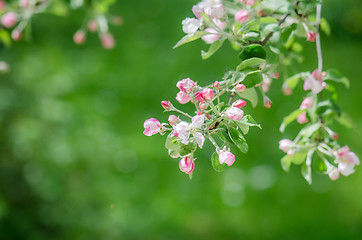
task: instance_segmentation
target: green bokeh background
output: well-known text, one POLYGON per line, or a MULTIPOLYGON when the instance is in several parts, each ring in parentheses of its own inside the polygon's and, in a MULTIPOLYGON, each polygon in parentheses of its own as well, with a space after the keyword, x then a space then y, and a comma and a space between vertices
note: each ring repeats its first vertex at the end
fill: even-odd
MULTIPOLYGON (((74 12, 68 19, 43 14, 33 20, 33 41, 14 44, 12 48, 2 49, 0 57, 11 65, 11 73, 0 76, 0 239, 362 239, 362 172, 359 166, 353 175, 332 182, 325 176, 314 174, 312 187, 301 176, 299 167, 293 166, 290 173, 283 172, 280 166, 280 159, 284 154, 278 150, 278 141, 284 137, 293 137, 299 126, 295 124, 287 128, 286 135, 282 136, 278 129, 283 117, 303 101, 300 92, 287 98, 280 93, 281 80, 275 80, 269 95, 274 103, 270 110, 261 107, 245 109, 263 126, 263 130, 252 129, 247 136, 250 147, 249 153, 244 155, 236 151, 237 160, 231 169, 223 173, 213 171, 210 161, 212 146, 207 142, 203 151, 198 151, 195 173, 192 181, 178 169, 178 160, 170 158, 164 146, 165 136, 146 137, 142 133, 144 120, 153 116, 165 122, 169 114, 162 114, 161 100, 169 99, 175 102, 176 82, 188 76, 203 86, 221 78, 225 68, 234 68, 238 63, 237 55, 227 44, 209 60, 201 61, 200 49, 207 49, 206 45, 199 41, 172 50, 172 46, 182 37, 181 20, 192 14, 190 9, 197 1, 185 0, 134 0, 117 2, 111 13, 123 15, 124 26, 111 28, 117 40, 117 47, 111 51, 103 50, 96 35, 89 35, 85 46, 73 45, 72 37, 83 17, 82 12, 74 12)), ((339 105, 355 120, 356 128, 350 130, 335 124, 341 144, 346 144, 362 158, 361 130, 362 122, 361 66, 362 60, 362 5, 360 0, 325 0, 323 14, 332 26, 332 37, 322 36, 325 68, 337 68, 351 80, 351 89, 340 87, 339 105)), ((303 64, 293 66, 295 72, 313 70, 317 64, 314 44, 306 43, 303 64)))

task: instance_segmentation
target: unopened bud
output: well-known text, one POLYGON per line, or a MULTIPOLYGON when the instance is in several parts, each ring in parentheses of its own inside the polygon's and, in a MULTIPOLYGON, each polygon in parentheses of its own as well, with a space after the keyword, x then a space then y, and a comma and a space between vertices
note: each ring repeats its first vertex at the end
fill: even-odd
POLYGON ((91 32, 96 32, 98 29, 98 22, 97 24, 96 20, 92 20, 88 22, 88 30, 91 32))
POLYGON ((173 106, 170 101, 161 101, 161 106, 167 111, 169 111, 173 106))
POLYGON ((241 93, 245 91, 246 87, 244 84, 237 84, 234 89, 236 90, 234 91, 237 91, 241 93))
POLYGON ((214 89, 216 90, 220 90, 220 83, 217 81, 216 80, 213 84, 214 89))
POLYGON ((246 106, 247 102, 245 100, 239 99, 237 100, 233 103, 233 105, 234 107, 241 108, 245 106, 246 106))
POLYGON ((12 31, 11 36, 14 41, 18 41, 20 40, 22 36, 22 32, 19 30, 16 29, 12 31))
POLYGON ((269 109, 271 108, 272 103, 270 99, 268 98, 270 97, 264 96, 264 106, 269 109))
POLYGON ((73 40, 76 44, 80 45, 84 43, 86 39, 86 37, 85 32, 83 30, 79 30, 74 34, 73 39, 73 40))
POLYGON ((109 33, 106 33, 101 36, 101 42, 103 47, 108 50, 113 49, 115 45, 115 41, 113 35, 109 33))
POLYGON ((307 36, 307 40, 311 42, 315 42, 315 33, 312 31, 310 31, 307 36))

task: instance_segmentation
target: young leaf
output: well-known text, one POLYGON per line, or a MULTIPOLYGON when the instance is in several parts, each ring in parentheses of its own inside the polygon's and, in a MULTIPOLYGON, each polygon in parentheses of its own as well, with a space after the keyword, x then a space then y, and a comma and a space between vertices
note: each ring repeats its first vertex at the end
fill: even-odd
POLYGON ((197 145, 195 143, 189 142, 189 144, 185 145, 181 143, 180 142, 178 151, 180 156, 183 157, 190 155, 196 151, 197 147, 197 145))
POLYGON ((298 115, 305 111, 306 110, 302 110, 298 109, 292 112, 292 113, 285 117, 284 118, 282 123, 280 127, 280 132, 282 132, 283 133, 286 127, 298 117, 298 115))
POLYGON ((288 78, 288 80, 287 78, 285 82, 290 89, 294 89, 297 85, 300 79, 301 79, 301 75, 299 74, 295 74, 297 75, 294 75, 288 78))
POLYGON ((348 128, 353 128, 354 124, 355 125, 351 117, 346 113, 342 112, 340 116, 337 119, 338 122, 342 125, 348 128))
POLYGON ((219 155, 218 156, 217 152, 214 152, 211 158, 212 167, 213 167, 215 171, 220 172, 221 172, 225 171, 227 167, 228 167, 226 163, 222 164, 220 164, 219 159, 218 161, 219 155))
POLYGON ((249 101, 252 105, 252 107, 256 107, 258 103, 258 96, 256 91, 255 88, 248 88, 242 93, 237 93, 240 97, 244 99, 249 101))
POLYGON ((262 73, 259 71, 255 71, 248 74, 247 74, 242 82, 246 87, 246 88, 250 88, 255 86, 257 84, 261 83, 263 79, 262 73))
POLYGON ((186 35, 178 42, 176 44, 173 48, 174 49, 182 45, 198 39, 205 35, 206 35, 211 33, 204 31, 198 31, 198 32, 191 34, 186 35))
POLYGON ((243 135, 237 130, 233 128, 228 128, 228 132, 229 136, 232 140, 235 145, 244 153, 247 153, 248 149, 248 144, 247 144, 245 139, 243 135))
POLYGON ((201 53, 202 59, 204 60, 209 58, 210 57, 223 45, 224 41, 224 40, 220 41, 216 41, 212 44, 210 46, 208 51, 206 52, 202 50, 201 53))
POLYGON ((299 165, 305 162, 306 160, 306 159, 308 152, 306 151, 299 151, 301 152, 296 152, 295 154, 290 157, 292 157, 291 162, 295 164, 295 165, 299 165))
POLYGON ((243 61, 247 59, 256 57, 257 58, 265 59, 266 57, 266 52, 263 47, 262 45, 258 44, 253 44, 251 45, 250 45, 243 50, 239 56, 239 58, 243 61))
POLYGON ((309 125, 305 127, 299 132, 298 136, 305 137, 303 138, 308 138, 313 134, 320 129, 321 125, 321 123, 317 123, 319 122, 315 123, 311 125, 309 125))
POLYGON ((290 168, 290 166, 292 162, 291 159, 292 161, 292 156, 288 155, 285 155, 281 160, 281 165, 284 171, 288 172, 290 168))
POLYGON ((240 71, 248 67, 251 67, 259 65, 265 63, 265 60, 260 58, 254 57, 252 58, 250 58, 245 60, 237 67, 237 71, 240 71))
POLYGON ((332 81, 344 84, 347 87, 345 88, 349 88, 350 84, 348 79, 346 77, 342 76, 342 74, 338 71, 334 69, 331 69, 326 72, 326 76, 324 78, 325 81, 332 81))
POLYGON ((206 24, 207 25, 212 28, 216 29, 216 30, 220 28, 214 23, 214 22, 212 18, 207 14, 203 12, 201 12, 201 16, 206 24))

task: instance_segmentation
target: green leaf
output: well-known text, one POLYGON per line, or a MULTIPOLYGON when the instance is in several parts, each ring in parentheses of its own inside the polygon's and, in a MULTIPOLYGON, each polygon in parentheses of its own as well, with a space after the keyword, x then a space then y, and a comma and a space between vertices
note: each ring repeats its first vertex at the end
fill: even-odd
POLYGON ((303 138, 308 138, 312 135, 317 131, 320 129, 321 125, 321 123, 315 123, 310 125, 309 125, 305 127, 299 132, 298 136, 305 137, 303 138))
POLYGON ((224 41, 224 40, 220 41, 216 41, 212 44, 210 46, 208 51, 207 52, 203 51, 201 51, 201 55, 203 60, 208 59, 210 57, 223 45, 224 41))
POLYGON ((204 31, 198 31, 198 32, 191 34, 186 35, 178 42, 176 44, 173 48, 174 49, 182 45, 198 39, 205 35, 206 35, 211 33, 204 31))
POLYGON ((319 157, 315 157, 313 160, 313 166, 314 170, 318 171, 317 172, 325 174, 326 170, 327 172, 327 167, 325 163, 322 159, 322 158, 319 157))
POLYGON ((189 144, 185 145, 181 143, 180 142, 178 151, 180 156, 183 157, 190 155, 195 152, 197 148, 197 144, 195 143, 189 142, 189 144))
POLYGON ((306 110, 302 110, 298 109, 294 111, 288 115, 289 116, 284 117, 283 121, 280 127, 280 132, 284 132, 286 127, 297 118, 299 114, 303 113, 306 110))
POLYGON ((295 164, 295 165, 299 165, 305 162, 306 160, 306 159, 308 152, 306 151, 299 151, 301 152, 296 152, 295 154, 290 157, 292 157, 291 162, 295 164))
POLYGON ((283 170, 287 172, 289 171, 292 161, 292 157, 289 155, 285 155, 281 160, 281 165, 283 170))
POLYGON ((344 112, 343 111, 339 117, 337 117, 337 122, 338 122, 342 125, 348 128, 353 128, 355 124, 354 123, 351 117, 351 116, 344 112))
POLYGON ((237 71, 240 71, 248 67, 252 67, 262 64, 266 62, 264 59, 253 57, 254 58, 250 58, 245 60, 237 67, 237 71))
POLYGON ((6 47, 12 46, 11 45, 12 43, 11 38, 9 32, 6 32, 8 31, 2 29, 1 31, 0 29, 0 41, 2 41, 6 47))
POLYGON ((245 139, 243 135, 237 130, 233 128, 228 128, 228 132, 229 136, 232 140, 235 145, 244 153, 247 153, 248 149, 248 144, 247 144, 245 139))
POLYGON ((332 35, 331 34, 331 28, 328 22, 325 18, 321 18, 320 27, 323 32, 328 36, 332 35))
POLYGON ((239 56, 239 58, 243 61, 247 59, 255 57, 258 58, 265 59, 266 57, 266 52, 263 47, 262 45, 258 44, 254 44, 250 45, 245 48, 244 49, 239 56))
POLYGON ((174 136, 172 132, 167 136, 165 143, 165 147, 170 150, 174 151, 179 149, 179 144, 180 144, 177 140, 175 136, 174 136))
POLYGON ((306 163, 304 163, 301 168, 301 172, 303 176, 310 185, 312 182, 311 169, 310 165, 309 167, 306 163))
POLYGON ((261 83, 263 79, 262 73, 259 71, 255 71, 247 74, 242 82, 245 86, 246 88, 250 88, 255 86, 257 84, 261 83))
POLYGON ((342 75, 339 71, 334 69, 331 69, 326 72, 326 76, 324 78, 325 81, 333 81, 335 82, 344 84, 348 89, 350 85, 350 84, 348 79, 342 75))
POLYGON ((250 126, 242 122, 238 121, 236 122, 238 126, 245 136, 248 132, 250 127, 250 126))
POLYGON ((219 159, 218 161, 219 155, 215 152, 214 152, 211 158, 212 167, 213 167, 215 171, 220 172, 221 172, 225 171, 228 166, 226 163, 222 164, 220 164, 219 159))
POLYGON ((278 19, 277 21, 275 18, 268 16, 266 17, 262 17, 257 20, 259 24, 265 24, 278 23, 278 19))
POLYGON ((207 14, 203 12, 201 12, 201 16, 206 24, 207 25, 212 28, 216 29, 216 30, 220 28, 214 23, 214 22, 212 18, 207 14))
POLYGON ((260 123, 259 125, 254 119, 253 119, 251 115, 246 115, 244 116, 243 116, 241 120, 238 121, 238 123, 240 123, 250 126, 255 126, 260 128, 261 129, 260 123))
POLYGON ((285 82, 290 89, 294 89, 297 85, 300 79, 301 79, 301 75, 299 74, 295 74, 297 75, 294 75, 288 78, 288 80, 287 78, 285 82))
POLYGON ((234 144, 230 137, 229 138, 228 130, 226 128, 222 127, 221 129, 220 127, 220 132, 222 136, 225 140, 224 141, 231 144, 234 144))
POLYGON ((237 93, 240 97, 244 99, 249 101, 255 109, 256 105, 257 107, 258 101, 258 96, 256 91, 255 88, 248 88, 242 93, 237 93))

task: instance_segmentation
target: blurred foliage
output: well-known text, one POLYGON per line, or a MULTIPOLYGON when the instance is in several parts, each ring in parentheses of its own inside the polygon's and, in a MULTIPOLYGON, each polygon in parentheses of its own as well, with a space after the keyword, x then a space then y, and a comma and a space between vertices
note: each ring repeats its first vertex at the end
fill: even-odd
MULTIPOLYGON (((281 135, 278 130, 283 117, 302 101, 300 92, 290 97, 281 97, 281 82, 275 81, 271 88, 272 108, 247 108, 264 129, 252 129, 248 137, 250 149, 248 154, 238 153, 234 167, 223 173, 214 172, 210 163, 212 146, 205 144, 205 150, 199 152, 194 176, 192 180, 178 169, 178 160, 168 158, 163 136, 146 137, 142 133, 144 120, 152 116, 159 116, 164 122, 160 100, 173 99, 177 92, 175 81, 187 76, 203 85, 220 79, 225 68, 237 66, 239 60, 230 46, 225 46, 210 59, 202 61, 199 54, 206 46, 199 41, 172 51, 172 47, 183 34, 181 30, 181 20, 192 14, 190 10, 195 1, 187 0, 138 0, 134 1, 120 1, 110 10, 123 16, 125 22, 122 28, 113 29, 118 46, 112 51, 104 51, 95 36, 91 36, 86 46, 74 46, 71 35, 77 30, 73 23, 84 17, 79 13, 67 19, 46 15, 38 15, 33 21, 33 42, 15 43, 12 48, 3 48, 1 58, 9 62, 11 73, 0 76, 0 239, 244 239, 362 239, 362 173, 358 166, 354 175, 331 182, 324 176, 315 175, 313 185, 309 186, 300 175, 299 169, 292 167, 290 173, 284 173, 279 164, 283 153, 277 149, 281 135)), ((360 62, 362 54, 360 21, 351 21, 351 11, 360 16, 362 3, 358 0, 341 1, 331 0, 325 2, 323 13, 332 26, 331 37, 322 36, 325 68, 337 68, 351 80, 351 89, 340 86, 340 106, 354 118, 357 128, 352 130, 336 125, 341 141, 347 144, 361 157, 362 96, 359 91, 362 87, 360 62)), ((314 44, 307 44, 304 64, 293 67, 300 71, 311 71, 317 66, 314 44)), ((299 128, 296 123, 289 132, 292 137, 299 128)))

